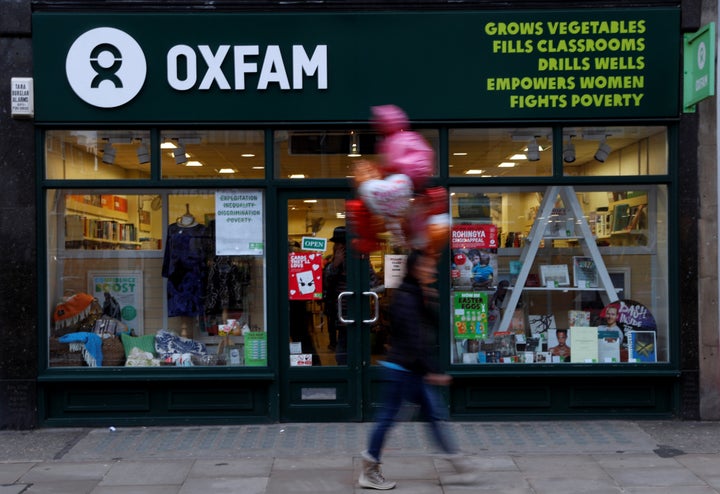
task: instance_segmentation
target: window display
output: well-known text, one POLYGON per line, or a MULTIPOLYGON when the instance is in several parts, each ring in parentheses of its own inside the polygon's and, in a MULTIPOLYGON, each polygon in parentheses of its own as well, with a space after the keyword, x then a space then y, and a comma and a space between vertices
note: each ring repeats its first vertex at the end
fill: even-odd
POLYGON ((545 188, 452 188, 452 341, 451 356, 453 364, 504 363, 640 363, 668 361, 668 261, 666 232, 657 226, 667 222, 667 189, 663 186, 635 186, 632 190, 602 189, 585 186, 549 186, 545 188), (598 212, 607 213, 608 220, 598 221, 598 212))
POLYGON ((261 214, 244 214, 249 211, 263 213, 263 194, 259 191, 165 191, 117 194, 100 192, 87 195, 77 190, 50 190, 47 203, 56 207, 48 216, 57 220, 48 224, 49 272, 53 274, 47 293, 53 309, 49 322, 49 367, 72 366, 94 367, 113 366, 205 366, 212 365, 267 366, 267 337, 265 330, 264 226, 261 214), (217 247, 219 237, 227 244, 247 245, 245 251, 227 253, 217 247), (226 227, 237 222, 245 224, 243 229, 226 227), (223 221, 216 221, 216 214, 220 214, 223 221))

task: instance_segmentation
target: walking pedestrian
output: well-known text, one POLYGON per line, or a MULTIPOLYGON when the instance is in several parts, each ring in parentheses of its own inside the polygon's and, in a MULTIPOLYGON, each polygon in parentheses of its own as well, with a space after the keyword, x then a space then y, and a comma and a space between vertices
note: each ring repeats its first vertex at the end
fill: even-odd
POLYGON ((439 372, 437 365, 432 358, 437 343, 437 314, 438 300, 437 291, 430 286, 437 280, 436 258, 419 251, 414 251, 407 257, 406 274, 400 287, 393 292, 390 306, 391 324, 390 346, 386 360, 382 363, 385 386, 382 405, 376 416, 376 422, 370 435, 368 449, 362 453, 363 466, 359 481, 360 487, 382 490, 394 489, 396 482, 385 479, 381 469, 381 455, 387 433, 393 426, 404 399, 419 406, 424 419, 428 421, 435 441, 446 454, 458 473, 470 472, 470 466, 458 452, 452 439, 442 427, 447 418, 447 410, 434 386, 448 386, 451 382, 451 376, 439 372))

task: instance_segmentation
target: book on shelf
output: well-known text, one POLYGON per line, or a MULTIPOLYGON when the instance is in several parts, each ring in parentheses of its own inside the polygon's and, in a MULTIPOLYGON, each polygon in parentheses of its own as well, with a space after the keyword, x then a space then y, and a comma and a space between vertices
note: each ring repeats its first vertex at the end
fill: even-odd
POLYGON ((532 314, 528 316, 528 321, 530 329, 530 333, 532 336, 543 335, 546 340, 548 330, 553 329, 557 329, 554 314, 532 314))
POLYGON ((601 363, 611 363, 620 362, 620 350, 622 339, 618 332, 614 331, 609 331, 598 328, 598 332, 597 336, 598 340, 598 361, 601 363))
POLYGON ((570 361, 576 363, 597 363, 599 358, 598 331, 597 327, 587 327, 573 326, 569 329, 572 335, 572 349, 570 361))
POLYGON ((568 310, 568 326, 580 326, 585 327, 590 326, 590 317, 591 313, 589 311, 575 310, 568 310))
POLYGON ((653 331, 630 331, 628 334, 628 362, 657 362, 656 339, 656 333, 653 331))
POLYGON ((581 288, 597 288, 599 285, 599 276, 596 263, 592 257, 574 256, 573 259, 573 277, 575 286, 581 288))
POLYGON ((568 266, 564 264, 557 265, 541 265, 540 268, 541 282, 542 286, 548 287, 569 286, 570 282, 568 266))

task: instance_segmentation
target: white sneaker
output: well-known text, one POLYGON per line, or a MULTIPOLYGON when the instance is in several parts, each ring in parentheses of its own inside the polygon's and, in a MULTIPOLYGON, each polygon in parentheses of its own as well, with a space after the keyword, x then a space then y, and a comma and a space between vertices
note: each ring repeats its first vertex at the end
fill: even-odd
POLYGON ((362 455, 363 469, 358 482, 361 487, 366 488, 380 490, 388 490, 392 489, 396 486, 396 482, 386 480, 383 475, 381 470, 380 463, 372 458, 366 451, 362 455))

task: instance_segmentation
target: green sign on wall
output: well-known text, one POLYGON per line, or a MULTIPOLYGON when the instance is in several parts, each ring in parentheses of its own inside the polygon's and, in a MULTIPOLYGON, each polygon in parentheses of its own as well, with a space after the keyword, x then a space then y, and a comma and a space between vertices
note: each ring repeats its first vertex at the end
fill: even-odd
POLYGON ((707 97, 714 95, 715 91, 715 23, 709 23, 697 32, 684 35, 684 64, 683 105, 686 111, 694 111, 694 105, 698 102, 707 97))
POLYGON ((680 15, 676 8, 640 9, 590 9, 547 11, 292 13, 123 13, 111 14, 39 13, 33 14, 36 108, 35 117, 38 122, 230 122, 367 121, 370 106, 390 103, 402 106, 414 120, 457 120, 575 118, 668 117, 678 116, 680 15))

